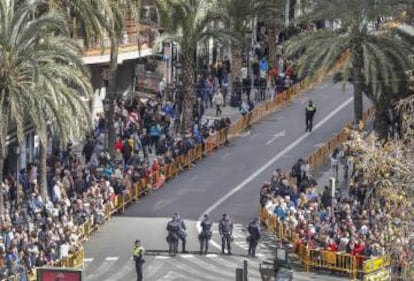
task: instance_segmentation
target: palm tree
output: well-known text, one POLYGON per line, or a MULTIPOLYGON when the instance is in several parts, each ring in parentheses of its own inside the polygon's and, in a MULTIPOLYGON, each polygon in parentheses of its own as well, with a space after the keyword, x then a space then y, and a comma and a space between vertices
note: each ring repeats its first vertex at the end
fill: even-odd
POLYGON ((380 127, 384 122, 378 119, 384 118, 385 113, 394 101, 405 95, 406 89, 405 83, 400 83, 408 80, 405 72, 408 68, 407 49, 404 42, 390 30, 378 26, 379 19, 397 14, 398 9, 385 0, 350 0, 346 1, 338 0, 319 0, 314 2, 311 12, 303 17, 304 22, 324 20, 339 24, 339 28, 324 29, 298 35, 287 43, 286 51, 289 56, 300 56, 299 63, 299 72, 314 75, 321 69, 332 69, 341 58, 347 58, 341 70, 343 81, 351 81, 354 89, 354 117, 356 124, 362 119, 363 111, 363 93, 366 93, 377 109, 377 130, 383 133, 385 129, 380 127))
POLYGON ((181 126, 184 130, 192 124, 192 110, 195 99, 195 74, 197 46, 211 38, 224 42, 230 42, 236 39, 230 31, 223 29, 214 27, 214 23, 221 19, 220 15, 211 2, 202 0, 157 0, 156 3, 160 16, 161 24, 165 31, 163 35, 159 37, 156 45, 165 40, 176 42, 179 47, 182 66, 182 89, 181 87, 183 101, 182 110, 183 120, 181 126))
POLYGON ((59 51, 60 55, 59 63, 47 64, 42 65, 42 71, 46 74, 41 76, 36 83, 35 89, 36 95, 34 99, 27 100, 28 106, 31 110, 26 113, 32 121, 40 140, 40 153, 39 157, 40 167, 40 181, 41 193, 44 200, 47 196, 46 165, 47 161, 48 133, 49 129, 53 130, 61 143, 65 144, 74 139, 80 139, 91 128, 90 119, 90 111, 80 98, 80 94, 87 97, 91 96, 92 90, 87 70, 80 60, 80 50, 74 41, 68 40, 63 35, 48 41, 48 46, 60 45, 59 51))
MULTIPOLYGON (((280 9, 282 0, 271 1, 265 0, 249 1, 251 0, 225 0, 221 1, 217 1, 217 7, 222 14, 222 21, 227 28, 231 29, 235 37, 242 38, 252 30, 249 29, 254 28, 253 21, 257 18, 264 19, 268 19, 270 23, 278 23, 280 9)), ((242 56, 245 49, 249 47, 244 39, 243 40, 235 41, 230 45, 231 50, 232 64, 231 72, 233 79, 240 77, 242 65, 242 56)), ((268 36, 275 38, 275 32, 268 36)), ((271 49, 274 51, 275 48, 271 49)))
MULTIPOLYGON (((63 124, 68 124, 74 116, 80 117, 87 116, 85 111, 81 116, 64 114, 63 110, 55 108, 55 116, 45 115, 52 99, 57 104, 66 103, 67 112, 82 114, 80 110, 75 111, 74 108, 78 108, 80 101, 76 92, 83 92, 88 95, 91 91, 91 87, 88 81, 88 76, 79 58, 80 51, 75 42, 68 38, 69 33, 65 19, 54 11, 35 15, 41 8, 42 1, 0 0, 0 129, 0 179, 3 178, 3 167, 6 154, 6 136, 9 129, 9 120, 11 116, 16 124, 17 135, 18 141, 22 139, 25 122, 30 118, 38 130, 43 148, 46 144, 44 129, 45 117, 51 117, 53 121, 63 124), (62 99, 59 103, 56 99, 62 99)), ((3 193, 0 189, 0 213, 4 212, 3 193)), ((41 172, 45 174, 45 166, 41 172)), ((43 185, 45 181, 43 176, 43 185)))

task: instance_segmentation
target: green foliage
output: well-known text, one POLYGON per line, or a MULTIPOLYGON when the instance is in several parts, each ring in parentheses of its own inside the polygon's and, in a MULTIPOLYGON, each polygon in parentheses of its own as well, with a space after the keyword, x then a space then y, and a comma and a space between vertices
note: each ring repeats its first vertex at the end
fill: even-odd
POLYGON ((213 38, 224 43, 238 40, 234 34, 228 29, 217 27, 217 23, 223 19, 222 15, 214 5, 212 1, 194 0, 157 0, 156 4, 160 15, 161 25, 165 30, 165 33, 156 41, 156 47, 164 40, 169 40, 177 42, 181 49, 182 55, 193 55, 196 49, 198 44, 206 41, 211 38, 213 38))
POLYGON ((322 69, 331 69, 348 53, 347 59, 340 71, 344 82, 349 81, 353 82, 355 71, 360 69, 363 77, 364 91, 377 107, 388 107, 393 102, 405 96, 407 92, 407 82, 408 78, 406 72, 410 68, 408 57, 410 51, 408 46, 401 36, 396 36, 393 30, 385 28, 385 20, 397 16, 401 11, 401 1, 369 0, 362 1, 358 0, 318 0, 313 2, 312 11, 300 19, 304 23, 323 20, 337 23, 339 27, 335 29, 324 29, 298 35, 287 43, 286 48, 288 56, 299 56, 299 70, 301 74, 307 73, 313 75, 322 69))
MULTIPOLYGON (((70 135, 79 136, 82 130, 88 129, 90 117, 87 109, 79 98, 80 94, 88 97, 92 91, 87 70, 80 59, 80 50, 77 44, 68 37, 69 33, 65 19, 62 15, 52 10, 37 16, 33 16, 33 11, 38 11, 42 1, 30 1, 0 0, 0 113, 9 112, 16 124, 18 140, 22 139, 25 122, 29 120, 33 123, 39 134, 42 143, 46 143, 46 127, 48 123, 57 128, 63 140, 67 140, 70 135)), ((0 136, 0 146, 4 147, 5 136, 0 136)))

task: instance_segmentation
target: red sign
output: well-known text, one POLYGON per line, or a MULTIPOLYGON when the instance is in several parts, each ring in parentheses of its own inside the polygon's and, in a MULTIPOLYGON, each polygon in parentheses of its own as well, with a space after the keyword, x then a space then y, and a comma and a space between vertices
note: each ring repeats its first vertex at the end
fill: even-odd
POLYGON ((53 269, 41 268, 39 269, 38 270, 38 281, 81 281, 82 279, 82 272, 80 271, 61 269, 57 269, 59 268, 53 269))

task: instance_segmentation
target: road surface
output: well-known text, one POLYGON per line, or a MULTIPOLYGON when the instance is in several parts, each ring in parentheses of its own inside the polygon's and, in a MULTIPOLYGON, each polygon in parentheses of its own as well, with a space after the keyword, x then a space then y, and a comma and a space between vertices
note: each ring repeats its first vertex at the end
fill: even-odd
MULTIPOLYGON (((272 114, 260 123, 254 125, 249 133, 244 134, 230 145, 209 156, 194 167, 165 184, 161 189, 144 198, 137 204, 131 205, 122 216, 115 217, 92 236, 85 248, 85 281, 96 281, 135 280, 134 264, 131 260, 133 241, 139 238, 148 252, 144 266, 144 280, 156 281, 217 280, 223 281, 235 279, 235 269, 242 266, 247 251, 246 236, 244 226, 253 218, 258 215, 259 199, 259 191, 263 181, 268 180, 272 172, 277 168, 290 170, 296 160, 307 156, 316 148, 340 131, 353 116, 353 100, 351 86, 343 91, 340 85, 325 83, 298 98, 289 106, 272 114), (203 256, 198 255, 197 222, 206 211, 215 222, 219 220, 223 213, 228 213, 236 225, 233 256, 222 255, 218 249, 219 237, 216 230, 210 246, 211 255, 203 256), (167 221, 175 212, 179 212, 186 220, 188 231, 188 249, 190 253, 171 258, 166 253, 165 226, 167 221), (304 109, 310 97, 317 106, 313 132, 306 134, 304 109)), ((261 243, 258 252, 258 258, 249 260, 249 280, 261 280, 258 270, 259 263, 272 257, 273 251, 261 243)), ((295 273, 295 280, 309 280, 315 278, 308 274, 295 273)), ((334 276, 322 280, 336 280, 334 276)))

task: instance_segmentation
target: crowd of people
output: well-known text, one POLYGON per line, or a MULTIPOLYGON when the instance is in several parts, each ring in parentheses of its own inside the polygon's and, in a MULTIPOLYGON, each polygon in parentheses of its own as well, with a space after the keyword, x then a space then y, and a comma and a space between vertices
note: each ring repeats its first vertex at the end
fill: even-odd
POLYGON ((144 102, 137 98, 128 102, 118 101, 116 108, 116 117, 117 139, 115 144, 116 156, 111 158, 104 147, 105 115, 97 114, 96 129, 88 138, 81 151, 81 155, 77 154, 70 143, 64 151, 54 150, 49 156, 47 168, 47 198, 42 198, 42 193, 38 182, 39 168, 35 162, 19 172, 17 176, 13 174, 7 176, 3 182, 3 194, 5 202, 5 214, 1 217, 3 228, 0 247, 0 280, 20 272, 23 276, 33 268, 52 263, 77 251, 83 238, 80 227, 86 220, 91 220, 94 225, 103 223, 105 215, 105 205, 118 194, 122 194, 142 178, 149 177, 164 165, 173 162, 177 156, 186 154, 188 150, 199 144, 203 144, 205 138, 219 130, 230 126, 230 118, 208 119, 195 125, 184 133, 177 133, 172 126, 174 115, 171 102, 160 103, 151 99, 144 102))
POLYGON ((357 157, 346 144, 341 152, 336 150, 331 156, 337 158, 339 164, 331 159, 333 176, 338 180, 338 170, 336 165, 343 165, 344 182, 350 189, 344 186, 332 198, 332 191, 330 186, 321 187, 312 177, 310 167, 307 161, 303 159, 299 159, 290 172, 284 172, 280 169, 276 169, 269 181, 265 182, 261 189, 260 196, 260 202, 262 207, 266 208, 269 214, 276 216, 279 221, 295 235, 295 250, 299 249, 299 245, 304 245, 310 249, 318 249, 354 255, 358 266, 362 266, 364 260, 374 257, 379 257, 390 253, 394 261, 393 272, 397 274, 401 273, 406 262, 414 258, 412 248, 413 244, 399 247, 402 238, 395 229, 400 222, 392 217, 386 196, 380 190, 375 194, 376 200, 368 200, 369 193, 367 187, 367 183, 363 181, 363 176, 360 169, 354 165, 349 179, 348 175, 349 157, 357 157))

